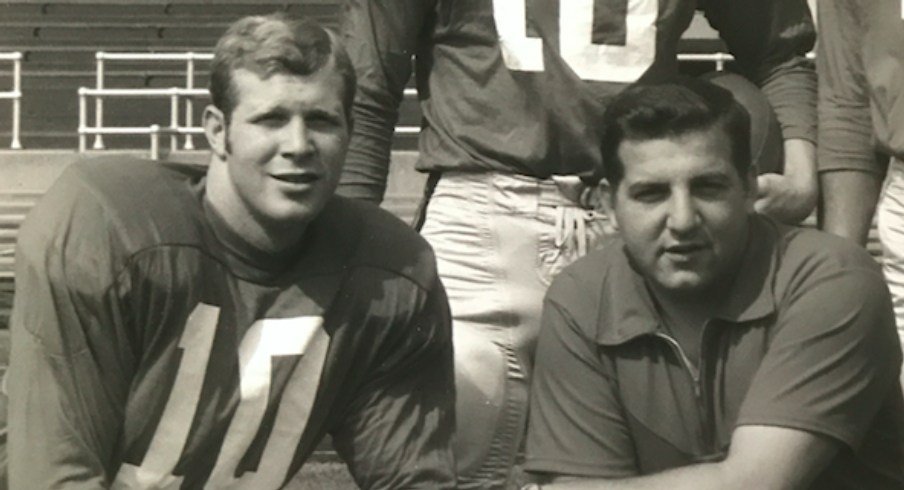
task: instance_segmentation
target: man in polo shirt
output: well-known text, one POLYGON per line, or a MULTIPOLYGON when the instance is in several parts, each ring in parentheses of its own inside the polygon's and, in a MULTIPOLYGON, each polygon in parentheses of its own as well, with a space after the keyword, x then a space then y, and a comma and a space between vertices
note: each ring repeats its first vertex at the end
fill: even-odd
POLYGON ((605 113, 603 148, 613 216, 622 232, 618 242, 588 255, 559 275, 547 294, 533 385, 526 468, 544 489, 705 488, 904 488, 904 401, 898 379, 902 355, 896 336, 888 291, 876 264, 863 250, 821 232, 784 226, 752 213, 756 193, 755 174, 749 155, 749 117, 726 91, 699 80, 682 80, 631 88, 615 98, 605 113))

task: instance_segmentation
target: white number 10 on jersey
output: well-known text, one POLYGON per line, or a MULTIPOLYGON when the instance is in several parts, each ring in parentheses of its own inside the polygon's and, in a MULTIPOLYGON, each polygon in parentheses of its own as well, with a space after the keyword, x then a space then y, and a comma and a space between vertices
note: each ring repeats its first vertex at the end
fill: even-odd
MULTIPOLYGON (((248 330, 239 345, 240 401, 232 417, 215 464, 204 488, 277 489, 286 477, 289 467, 312 407, 329 343, 329 336, 322 327, 322 317, 303 316, 294 318, 257 320, 248 330), (271 378, 271 357, 300 354, 300 359, 286 385, 270 436, 267 441, 257 470, 235 477, 236 469, 259 429, 267 408, 271 378)), ((179 461, 190 432, 193 418, 197 409, 217 327, 219 308, 200 303, 189 317, 179 347, 183 353, 171 393, 150 444, 140 466, 125 464, 121 467, 113 484, 112 489, 153 488, 179 489, 183 479, 171 474, 179 461)))
MULTIPOLYGON (((656 24, 658 13, 658 0, 627 0, 627 8, 625 22, 626 37, 624 45, 592 44, 594 0, 559 0, 559 34, 560 56, 582 80, 630 83, 636 81, 652 64, 655 58, 656 24)), ((505 64, 509 69, 519 71, 544 71, 542 40, 526 36, 526 0, 493 0, 494 17, 505 64)))

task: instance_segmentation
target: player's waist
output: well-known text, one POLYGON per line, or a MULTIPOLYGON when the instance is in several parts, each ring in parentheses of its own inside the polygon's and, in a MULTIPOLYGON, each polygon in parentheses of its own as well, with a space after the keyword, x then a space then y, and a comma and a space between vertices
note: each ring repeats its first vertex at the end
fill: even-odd
POLYGON ((427 127, 421 137, 419 156, 415 167, 421 172, 489 172, 521 175, 543 180, 553 175, 571 175, 586 176, 599 175, 602 166, 599 146, 588 141, 562 148, 557 145, 548 143, 548 139, 538 135, 538 140, 527 139, 516 144, 505 138, 499 138, 492 141, 484 141, 474 138, 466 139, 438 136, 427 127))
POLYGON ((540 178, 527 175, 491 170, 471 171, 453 170, 433 171, 437 187, 449 192, 460 193, 472 192, 479 189, 490 191, 502 198, 530 197, 538 206, 567 206, 588 209, 600 209, 598 186, 583 181, 576 175, 556 175, 546 178, 540 178))

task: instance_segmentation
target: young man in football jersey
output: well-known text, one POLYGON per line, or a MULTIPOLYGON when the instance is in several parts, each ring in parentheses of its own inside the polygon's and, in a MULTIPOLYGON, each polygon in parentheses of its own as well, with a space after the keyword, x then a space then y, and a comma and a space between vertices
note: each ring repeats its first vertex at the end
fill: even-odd
POLYGON ((896 337, 890 297, 877 263, 860 247, 825 233, 780 224, 753 212, 757 186, 747 145, 750 121, 729 93, 697 79, 629 88, 610 102, 604 121, 603 155, 610 189, 610 215, 619 226, 620 238, 602 250, 594 251, 559 274, 547 293, 535 364, 525 469, 541 476, 542 489, 904 489, 904 397, 897 381, 902 355, 896 337))
POLYGON ((820 212, 821 228, 865 244, 878 202, 878 230, 883 252, 883 268, 893 298, 899 335, 904 346, 904 58, 900 50, 904 43, 904 4, 887 0, 829 0, 819 3, 818 14, 821 28, 819 47, 819 172, 822 189, 820 212))
POLYGON ((356 77, 346 53, 331 34, 316 25, 275 16, 245 18, 232 25, 216 46, 210 85, 213 104, 204 111, 204 127, 211 149, 210 166, 205 169, 118 157, 76 163, 66 171, 29 216, 20 233, 17 255, 17 291, 12 318, 12 354, 9 374, 11 483, 12 488, 282 488, 296 473, 327 433, 362 488, 455 488, 450 443, 455 414, 449 309, 430 248, 413 230, 375 206, 334 197, 349 137, 356 77))
POLYGON ((777 110, 786 142, 785 175, 770 174, 760 177, 758 209, 792 223, 807 217, 815 203, 815 74, 804 56, 814 43, 814 31, 805 0, 634 0, 626 1, 480 0, 411 0, 390 2, 347 0, 344 36, 359 78, 354 131, 339 193, 379 202, 385 189, 393 130, 404 88, 414 68, 423 117, 418 169, 431 174, 432 193, 421 230, 434 249, 453 313, 458 417, 469 422, 458 427, 455 448, 461 488, 502 487, 519 445, 525 421, 531 355, 537 334, 543 293, 556 272, 599 242, 607 229, 605 217, 594 205, 594 188, 601 175, 599 119, 609 99, 633 81, 657 79, 677 72, 678 43, 699 5, 735 55, 738 69, 763 89, 777 110))

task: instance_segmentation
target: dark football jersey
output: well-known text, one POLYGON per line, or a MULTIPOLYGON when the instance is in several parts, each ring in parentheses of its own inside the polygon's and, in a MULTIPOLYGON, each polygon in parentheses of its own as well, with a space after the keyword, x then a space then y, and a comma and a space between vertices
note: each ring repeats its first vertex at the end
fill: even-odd
POLYGON ((11 322, 13 349, 8 384, 10 396, 11 485, 15 488, 46 488, 77 483, 117 488, 278 488, 293 476, 327 433, 363 488, 454 487, 449 441, 454 424, 452 355, 448 309, 429 246, 404 224, 376 207, 335 197, 308 227, 302 245, 279 258, 262 254, 230 231, 203 198, 204 169, 119 158, 76 163, 67 170, 29 216, 21 230, 17 254, 17 289, 11 322))
POLYGON ((601 176, 600 123, 607 101, 628 84, 640 80, 656 80, 677 73, 677 45, 699 5, 737 59, 740 72, 761 86, 778 113, 785 138, 815 139, 815 74, 803 55, 813 47, 814 29, 805 0, 571 0, 414 0, 389 2, 348 0, 343 34, 358 75, 359 87, 355 108, 355 127, 341 189, 342 194, 379 200, 384 190, 392 134, 403 89, 412 71, 412 55, 423 116, 418 166, 419 170, 490 170, 545 178, 555 174, 595 177, 601 176))
POLYGON ((821 170, 860 170, 882 174, 884 168, 877 164, 874 154, 875 149, 904 160, 904 36, 904 12, 901 2, 890 0, 826 0, 819 3, 820 26, 826 26, 826 34, 820 37, 819 50, 820 120, 819 143, 819 164, 821 170))

